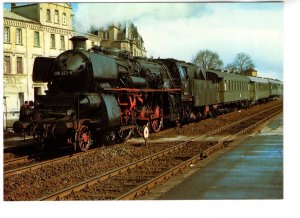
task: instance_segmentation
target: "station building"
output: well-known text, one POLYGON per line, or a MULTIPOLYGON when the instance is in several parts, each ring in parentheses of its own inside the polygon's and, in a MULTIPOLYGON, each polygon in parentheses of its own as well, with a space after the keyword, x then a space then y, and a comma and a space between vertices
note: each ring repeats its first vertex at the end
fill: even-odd
POLYGON ((241 72, 241 75, 249 76, 253 77, 257 77, 258 74, 257 70, 253 69, 254 68, 250 68, 246 70, 241 72))
POLYGON ((146 56, 146 51, 140 36, 133 39, 126 38, 129 34, 121 35, 117 25, 113 25, 109 27, 107 37, 103 39, 103 32, 97 32, 97 34, 75 32, 72 22, 73 18, 71 3, 35 3, 17 6, 15 3, 11 3, 11 10, 3 10, 3 69, 3 106, 4 110, 3 117, 4 130, 8 127, 12 127, 13 122, 19 118, 19 110, 24 101, 34 100, 35 95, 45 94, 47 87, 47 83, 36 83, 32 81, 32 73, 35 57, 56 57, 61 53, 72 48, 72 44, 69 39, 77 35, 83 35, 88 38, 87 43, 87 49, 95 45, 106 47, 112 47, 130 51, 133 56, 146 56))
POLYGON ((101 46, 108 48, 118 48, 122 50, 126 50, 130 52, 132 56, 136 56, 145 57, 146 55, 146 50, 144 46, 144 42, 133 23, 127 21, 126 25, 121 25, 120 23, 116 23, 112 25, 107 29, 109 30, 100 29, 95 33, 102 39, 101 44, 101 46))

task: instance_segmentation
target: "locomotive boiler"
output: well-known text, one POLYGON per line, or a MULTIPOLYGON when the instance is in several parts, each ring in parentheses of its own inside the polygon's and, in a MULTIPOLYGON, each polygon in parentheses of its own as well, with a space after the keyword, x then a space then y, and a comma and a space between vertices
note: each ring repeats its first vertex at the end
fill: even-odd
POLYGON ((117 140, 123 140, 129 138, 134 129, 140 135, 143 127, 148 124, 155 133, 162 128, 164 119, 176 120, 181 109, 180 103, 181 83, 178 75, 170 70, 162 63, 157 60, 149 60, 145 58, 132 58, 128 52, 115 49, 106 49, 94 45, 90 50, 86 50, 85 37, 77 36, 70 39, 73 43, 73 49, 61 53, 57 58, 37 57, 34 64, 33 77, 33 82, 47 82, 48 88, 45 95, 36 96, 30 119, 14 123, 14 131, 19 132, 25 128, 32 130, 33 137, 43 145, 62 144, 69 144, 85 152, 94 141, 104 141, 109 144, 117 140))

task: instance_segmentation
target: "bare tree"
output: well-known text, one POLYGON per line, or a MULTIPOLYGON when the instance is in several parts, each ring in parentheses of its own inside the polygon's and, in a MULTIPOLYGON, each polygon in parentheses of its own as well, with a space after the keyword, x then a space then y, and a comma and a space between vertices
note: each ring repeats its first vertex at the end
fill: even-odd
POLYGON ((90 27, 90 28, 88 32, 89 33, 96 35, 98 34, 99 28, 97 28, 93 25, 91 26, 90 27))
POLYGON ((232 64, 237 70, 240 74, 243 70, 244 71, 250 68, 254 68, 255 66, 250 56, 247 54, 243 52, 239 53, 238 53, 235 58, 232 64))
POLYGON ((233 63, 226 65, 225 70, 226 70, 230 73, 234 73, 238 72, 238 71, 236 67, 233 63))
POLYGON ((218 54, 209 50, 200 50, 195 57, 192 62, 198 66, 205 69, 220 69, 223 65, 223 63, 218 54))

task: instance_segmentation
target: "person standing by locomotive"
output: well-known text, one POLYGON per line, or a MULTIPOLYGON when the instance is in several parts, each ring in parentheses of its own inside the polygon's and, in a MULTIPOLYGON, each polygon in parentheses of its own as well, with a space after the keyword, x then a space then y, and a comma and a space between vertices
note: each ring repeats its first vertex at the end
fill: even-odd
POLYGON ((27 110, 29 106, 29 102, 28 101, 24 101, 26 102, 20 107, 20 112, 19 121, 26 121, 26 110, 27 110))

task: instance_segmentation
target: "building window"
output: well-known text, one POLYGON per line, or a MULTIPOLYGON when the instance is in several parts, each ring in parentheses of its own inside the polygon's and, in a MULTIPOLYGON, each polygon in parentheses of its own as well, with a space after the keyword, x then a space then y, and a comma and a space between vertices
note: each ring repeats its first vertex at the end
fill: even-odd
POLYGON ((16 44, 22 44, 22 29, 16 29, 16 44))
POLYGON ((104 40, 108 40, 109 38, 109 31, 104 31, 103 34, 103 38, 104 40))
POLYGON ((60 37, 61 47, 62 50, 65 50, 65 40, 64 36, 61 35, 60 37))
POLYGON ((62 21, 63 25, 67 25, 67 20, 66 13, 63 13, 62 16, 62 21))
POLYGON ((47 9, 46 20, 47 22, 51 22, 51 13, 50 9, 47 9))
POLYGON ((4 56, 4 66, 3 64, 4 68, 4 74, 10 74, 11 72, 11 63, 10 56, 4 56))
POLYGON ((4 42, 6 43, 10 43, 10 28, 8 27, 4 27, 4 42))
POLYGON ((35 31, 34 34, 34 47, 40 47, 40 36, 38 31, 35 31))
POLYGON ((51 48, 55 49, 55 34, 51 34, 51 48))
POLYGON ((58 10, 55 10, 54 18, 54 22, 57 23, 59 23, 59 15, 58 10))
POLYGON ((17 57, 17 74, 23 74, 23 62, 22 57, 17 57))

